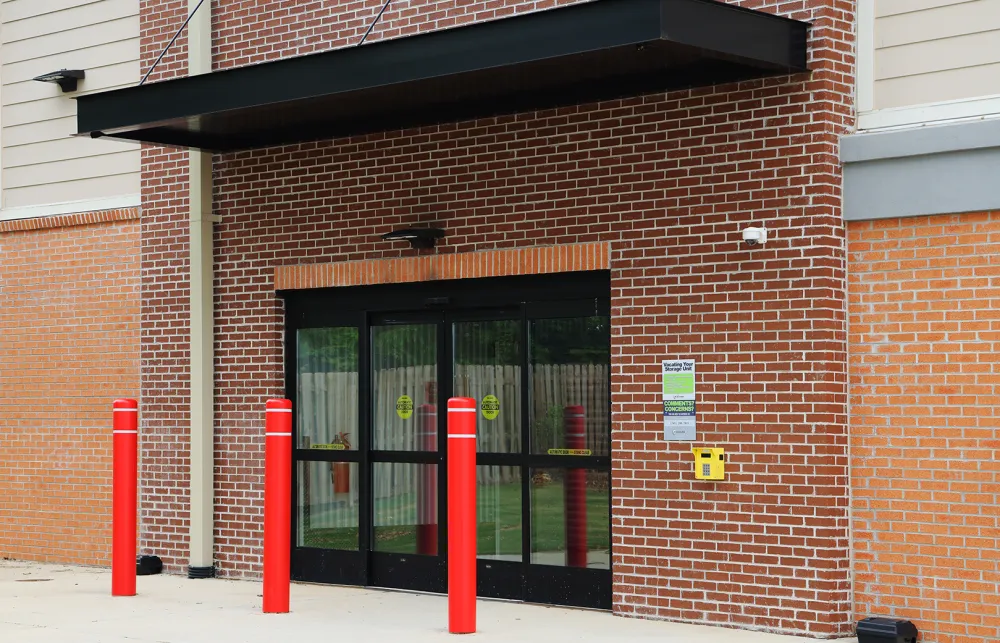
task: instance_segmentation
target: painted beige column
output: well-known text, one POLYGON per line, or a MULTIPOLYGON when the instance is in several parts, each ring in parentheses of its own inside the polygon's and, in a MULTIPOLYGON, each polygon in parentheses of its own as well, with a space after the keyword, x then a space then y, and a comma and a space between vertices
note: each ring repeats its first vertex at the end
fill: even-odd
MULTIPOLYGON (((193 150, 189 154, 190 259, 190 377, 191 383, 190 432, 190 508, 188 577, 193 578, 214 577, 214 326, 213 281, 214 277, 212 191, 212 154, 193 150)), ((212 0, 205 0, 188 25, 188 74, 194 75, 212 72, 212 39, 211 28, 212 0)), ((199 0, 188 0, 188 12, 194 11, 199 0)))

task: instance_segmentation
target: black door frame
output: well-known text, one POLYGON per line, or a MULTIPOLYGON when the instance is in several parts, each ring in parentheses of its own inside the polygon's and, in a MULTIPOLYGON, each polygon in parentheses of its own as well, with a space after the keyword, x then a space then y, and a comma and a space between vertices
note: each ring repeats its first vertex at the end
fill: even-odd
MULTIPOLYGON (((293 512, 292 579, 297 580, 445 592, 447 562, 445 424, 447 399, 453 388, 452 323, 472 320, 519 319, 521 331, 522 396, 528 394, 528 320, 610 314, 610 279, 607 270, 535 276, 441 281, 382 286, 351 287, 283 292, 286 310, 285 339, 285 383, 288 396, 294 397, 296 389, 296 334, 299 329, 350 325, 358 329, 359 389, 358 401, 359 441, 356 451, 293 449, 293 501, 298 507, 298 461, 357 462, 362 493, 359 498, 359 550, 353 551, 297 547, 297 521, 293 512), (438 332, 438 452, 380 452, 371 450, 371 328, 384 323, 437 323, 438 332), (372 464, 378 462, 412 462, 438 465, 438 556, 398 554, 372 551, 373 507, 371 500, 372 464)), ((478 453, 477 465, 519 466, 522 473, 522 562, 482 559, 478 560, 478 591, 480 596, 611 609, 611 571, 531 564, 531 557, 530 469, 568 467, 566 457, 530 453, 530 407, 526 398, 521 405, 522 453, 478 453)), ((610 456, 574 456, 574 465, 611 472, 610 456)), ((298 423, 293 419, 297 440, 298 423)))

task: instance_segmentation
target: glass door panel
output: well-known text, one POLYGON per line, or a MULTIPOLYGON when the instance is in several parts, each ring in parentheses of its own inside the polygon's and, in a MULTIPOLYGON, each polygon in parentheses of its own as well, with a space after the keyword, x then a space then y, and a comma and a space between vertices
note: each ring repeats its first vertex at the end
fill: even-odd
POLYGON ((297 389, 296 394, 297 448, 321 450, 356 450, 358 446, 358 353, 359 334, 357 327, 304 328, 297 332, 297 389))
POLYGON ((374 527, 374 550, 395 553, 437 555, 437 465, 427 464, 378 462, 373 465, 374 527))
POLYGON ((398 555, 418 554, 430 557, 438 556, 439 517, 438 510, 441 487, 438 480, 441 454, 438 447, 437 387, 439 375, 439 336, 442 331, 442 316, 424 315, 410 323, 402 323, 397 319, 371 327, 371 459, 372 552, 377 552, 389 570, 407 567, 408 580, 419 584, 421 575, 429 571, 422 564, 398 555))
POLYGON ((530 359, 529 386, 532 402, 530 410, 532 453, 567 456, 609 456, 610 436, 609 372, 610 366, 610 322, 607 316, 584 317, 531 320, 529 328, 530 359))
POLYGON ((522 491, 521 468, 516 466, 477 466, 477 554, 478 558, 522 562, 522 491))
POLYGON ((453 323, 454 396, 475 398, 480 409, 477 432, 477 451, 483 453, 519 453, 521 449, 521 320, 466 321, 453 323))
POLYGON ((299 452, 295 469, 295 545, 299 547, 357 552, 360 545, 360 483, 358 459, 359 433, 359 328, 355 326, 298 329, 296 333, 295 358, 295 444, 299 452))
POLYGON ((610 569, 610 473, 605 465, 593 469, 595 462, 610 455, 610 325, 608 315, 575 317, 533 319, 529 321, 529 371, 531 452, 539 457, 547 457, 547 465, 530 468, 530 560, 532 564, 583 569, 610 569))
POLYGON ((535 564, 602 569, 610 569, 610 516, 609 472, 577 468, 549 468, 545 469, 531 469, 531 562, 535 564))
POLYGON ((328 549, 359 550, 359 506, 358 464, 349 462, 299 461, 297 474, 298 488, 296 546, 328 549))
POLYGON ((378 451, 437 451, 436 416, 432 417, 437 384, 438 352, 437 344, 438 324, 395 324, 373 327, 371 363, 372 377, 372 449, 378 451))

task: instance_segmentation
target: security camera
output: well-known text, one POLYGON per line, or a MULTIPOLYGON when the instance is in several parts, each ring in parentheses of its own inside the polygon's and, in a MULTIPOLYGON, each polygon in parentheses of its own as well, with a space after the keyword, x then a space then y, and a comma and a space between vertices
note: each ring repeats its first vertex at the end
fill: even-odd
POLYGON ((742 232, 742 236, 744 241, 747 245, 752 247, 757 245, 766 243, 767 239, 767 229, 760 227, 747 227, 742 232))

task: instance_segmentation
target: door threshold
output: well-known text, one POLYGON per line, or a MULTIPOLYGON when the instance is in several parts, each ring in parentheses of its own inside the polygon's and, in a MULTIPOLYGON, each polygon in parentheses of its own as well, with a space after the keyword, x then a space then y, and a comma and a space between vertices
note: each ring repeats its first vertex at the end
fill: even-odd
MULTIPOLYGON (((293 581, 293 584, 361 590, 369 590, 379 592, 396 593, 447 598, 447 593, 442 593, 427 591, 377 586, 326 583, 311 581, 293 581)), ((611 614, 613 610, 578 606, 531 602, 522 600, 493 597, 477 596, 477 601, 499 602, 532 606, 544 608, 574 610, 611 614)))

